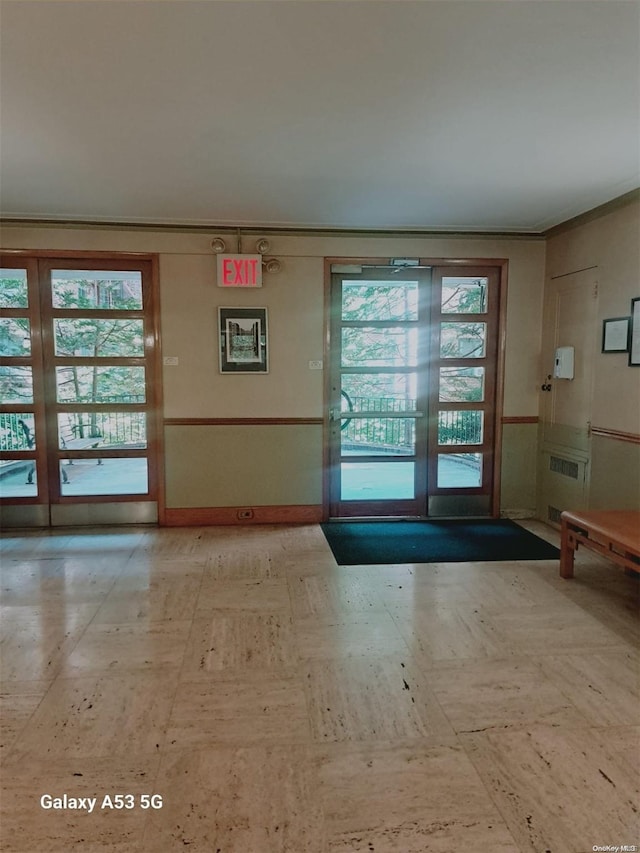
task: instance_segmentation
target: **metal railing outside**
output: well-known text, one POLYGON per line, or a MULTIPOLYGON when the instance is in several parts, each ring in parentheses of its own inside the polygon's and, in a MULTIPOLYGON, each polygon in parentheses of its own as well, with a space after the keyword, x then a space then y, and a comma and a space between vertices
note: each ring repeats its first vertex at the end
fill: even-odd
MULTIPOLYGON (((62 438, 68 441, 75 438, 85 438, 98 437, 102 446, 146 446, 146 414, 140 410, 129 412, 111 412, 71 413, 60 415, 59 427, 62 438)), ((33 415, 29 413, 16 413, 2 412, 0 416, 0 451, 17 452, 29 450, 33 448, 33 415)), ((134 404, 145 403, 145 395, 122 395, 99 400, 101 403, 134 404)))
POLYGON ((16 413, 9 413, 5 412, 0 414, 0 451, 25 451, 31 449, 31 445, 26 432, 20 423, 25 421, 25 415, 16 413))
MULTIPOLYGON (((66 441, 77 439, 94 438, 99 439, 100 446, 113 448, 120 447, 146 447, 146 416, 144 412, 134 411, 132 412, 98 412, 61 415, 59 430, 62 439, 66 441)), ((107 402, 116 402, 114 399, 107 402)))
MULTIPOLYGON (((384 413, 402 413, 415 411, 417 400, 413 399, 352 397, 353 414, 360 412, 381 412, 381 418, 351 418, 347 421, 342 433, 342 446, 344 451, 368 449, 372 452, 407 454, 413 453, 415 444, 415 421, 410 418, 385 418, 384 413)), ((454 410, 438 412, 438 436, 440 444, 475 445, 482 443, 482 419, 480 411, 454 410)))

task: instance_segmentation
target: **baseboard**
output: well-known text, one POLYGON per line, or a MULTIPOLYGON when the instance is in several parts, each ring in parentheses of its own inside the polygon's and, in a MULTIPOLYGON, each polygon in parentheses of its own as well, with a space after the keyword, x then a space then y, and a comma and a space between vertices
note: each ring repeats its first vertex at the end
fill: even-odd
POLYGON ((500 517, 513 520, 524 519, 537 519, 536 509, 505 509, 500 511, 500 517))
POLYGON ((226 525, 287 524, 317 523, 323 520, 323 511, 321 505, 276 505, 270 506, 222 507, 173 508, 165 508, 163 526, 203 526, 226 525))

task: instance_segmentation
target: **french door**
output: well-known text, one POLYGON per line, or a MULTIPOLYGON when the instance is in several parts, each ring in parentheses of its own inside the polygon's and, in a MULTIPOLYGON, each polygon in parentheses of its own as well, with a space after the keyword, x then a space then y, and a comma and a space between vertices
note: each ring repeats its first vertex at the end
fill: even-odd
POLYGON ((160 406, 157 360, 158 340, 155 278, 151 259, 36 257, 9 254, 1 258, 0 285, 0 501, 4 526, 35 526, 157 521, 158 513, 158 419, 160 406))
POLYGON ((408 516, 412 517, 490 515, 494 512, 495 485, 496 407, 499 326, 498 319, 500 268, 452 266, 364 266, 334 264, 331 272, 329 407, 329 513, 331 517, 408 516))

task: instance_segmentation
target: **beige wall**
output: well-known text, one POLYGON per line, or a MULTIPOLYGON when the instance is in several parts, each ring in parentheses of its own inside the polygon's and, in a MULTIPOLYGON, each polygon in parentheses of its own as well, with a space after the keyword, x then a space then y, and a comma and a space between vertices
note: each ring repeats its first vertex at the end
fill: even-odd
MULTIPOLYGON (((640 386, 640 368, 629 367, 627 354, 602 354, 601 349, 603 319, 630 315, 630 299, 640 296, 640 203, 637 199, 588 222, 564 230, 548 239, 545 296, 545 316, 553 317, 552 299, 558 282, 579 271, 581 276, 590 275, 598 287, 591 324, 585 331, 586 339, 585 346, 591 348, 591 373, 592 389, 587 402, 586 419, 595 432, 584 449, 586 456, 586 485, 581 498, 584 506, 595 508, 640 508, 640 386), (598 434, 598 430, 629 435, 619 437, 598 434)), ((542 493, 539 504, 544 507, 553 502, 552 496, 542 493)), ((543 363, 548 363, 553 354, 543 348, 543 363)))
MULTIPOLYGON (((215 259, 209 244, 216 231, 210 233, 22 226, 6 226, 1 234, 4 248, 36 250, 127 251, 158 253, 160 261, 162 355, 179 357, 179 366, 163 368, 165 418, 320 418, 323 414, 323 372, 309 370, 308 361, 323 359, 324 321, 324 257, 396 257, 507 258, 509 262, 504 406, 503 415, 513 418, 537 417, 545 246, 543 238, 428 237, 270 234, 271 253, 283 262, 280 274, 266 275, 263 289, 255 292, 218 290, 215 280, 215 259), (269 308, 270 370, 269 375, 221 375, 218 370, 217 307, 254 304, 269 308)), ((321 503, 322 433, 316 424, 292 427, 166 427, 166 490, 168 507, 321 503), (230 478, 229 466, 239 462, 247 471, 242 488, 230 478)), ((535 504, 535 472, 526 461, 535 457, 536 425, 506 425, 504 430, 502 486, 503 510, 532 511, 535 504)), ((244 251, 252 251, 256 237, 245 237, 244 251)))

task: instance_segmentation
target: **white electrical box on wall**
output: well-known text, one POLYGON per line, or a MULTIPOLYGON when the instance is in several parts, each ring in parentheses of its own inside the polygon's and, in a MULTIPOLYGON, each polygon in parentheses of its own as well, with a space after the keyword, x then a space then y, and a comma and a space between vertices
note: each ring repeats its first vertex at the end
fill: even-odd
POLYGON ((574 346, 558 347, 555 352, 554 369, 553 374, 554 378, 563 379, 574 379, 574 346))

